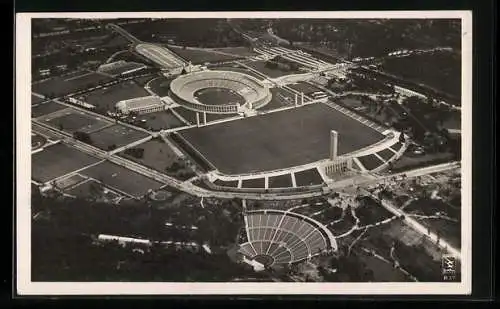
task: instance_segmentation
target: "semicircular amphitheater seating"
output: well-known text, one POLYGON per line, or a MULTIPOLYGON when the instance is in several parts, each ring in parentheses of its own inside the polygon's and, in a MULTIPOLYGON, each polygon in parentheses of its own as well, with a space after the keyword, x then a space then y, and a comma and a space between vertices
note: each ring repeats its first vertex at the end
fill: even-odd
POLYGON ((203 111, 210 111, 215 108, 208 105, 203 104, 197 100, 194 95, 199 90, 209 88, 223 88, 231 90, 240 95, 244 98, 246 103, 250 103, 254 106, 260 106, 269 101, 271 97, 269 89, 262 84, 259 80, 245 74, 237 72, 221 71, 203 71, 180 76, 171 82, 170 89, 176 98, 186 103, 189 107, 197 109, 198 108, 203 111))
POLYGON ((331 247, 329 241, 319 229, 319 228, 300 216, 296 216, 289 213, 271 212, 255 212, 247 214, 247 234, 248 242, 244 243, 240 245, 239 252, 248 258, 252 259, 260 255, 271 257, 272 262, 270 266, 276 264, 284 264, 295 263, 318 254, 331 247))

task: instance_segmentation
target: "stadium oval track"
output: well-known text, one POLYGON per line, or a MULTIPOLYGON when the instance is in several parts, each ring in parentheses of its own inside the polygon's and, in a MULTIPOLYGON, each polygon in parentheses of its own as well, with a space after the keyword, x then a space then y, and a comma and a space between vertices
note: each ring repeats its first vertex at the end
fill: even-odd
POLYGON ((243 108, 238 104, 212 105, 204 104, 197 100, 194 95, 199 90, 210 88, 219 88, 228 89, 243 97, 245 101, 244 106, 249 109, 257 109, 265 105, 272 99, 272 95, 269 89, 257 79, 249 75, 243 73, 228 71, 217 71, 201 71, 182 75, 172 81, 170 85, 170 90, 172 98, 181 105, 186 108, 198 112, 202 112, 218 114, 231 114, 240 112, 243 108))

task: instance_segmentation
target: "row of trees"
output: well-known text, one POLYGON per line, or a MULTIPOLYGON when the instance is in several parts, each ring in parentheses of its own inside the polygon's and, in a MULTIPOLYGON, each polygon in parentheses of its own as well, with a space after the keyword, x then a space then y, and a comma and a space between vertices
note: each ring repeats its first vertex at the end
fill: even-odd
MULTIPOLYGON (((341 20, 321 19, 307 20, 279 19, 272 22, 273 28, 280 37, 294 41, 331 44, 338 50, 350 58, 358 57, 381 56, 395 50, 433 47, 442 45, 460 48, 461 42, 461 28, 459 20, 433 19, 419 19, 353 20, 341 20)), ((250 22, 242 22, 242 28, 250 22)), ((263 26, 267 23, 262 21, 263 26)))

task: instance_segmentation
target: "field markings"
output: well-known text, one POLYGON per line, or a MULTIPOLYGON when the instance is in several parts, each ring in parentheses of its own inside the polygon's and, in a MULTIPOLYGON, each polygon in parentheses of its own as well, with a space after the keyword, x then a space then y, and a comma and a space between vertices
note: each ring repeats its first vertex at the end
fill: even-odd
POLYGON ((101 163, 105 161, 105 159, 103 159, 99 161, 85 166, 79 169, 69 172, 65 174, 52 179, 45 182, 46 183, 52 182, 56 182, 61 180, 67 177, 70 177, 88 168, 92 167, 101 163))
POLYGON ((108 184, 103 183, 96 179, 89 176, 88 176, 92 181, 96 182, 109 189, 112 191, 116 191, 118 193, 122 195, 127 196, 134 199, 138 199, 141 197, 139 196, 135 196, 119 189, 118 189, 115 187, 108 184))

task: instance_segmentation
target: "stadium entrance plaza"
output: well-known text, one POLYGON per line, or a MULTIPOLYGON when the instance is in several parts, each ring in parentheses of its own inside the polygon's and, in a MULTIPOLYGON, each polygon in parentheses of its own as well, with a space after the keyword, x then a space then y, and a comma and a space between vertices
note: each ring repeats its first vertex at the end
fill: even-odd
POLYGON ((373 144, 383 139, 384 135, 322 103, 316 103, 288 110, 261 115, 233 121, 180 131, 182 137, 186 140, 221 172, 229 175, 276 170, 305 164, 329 158, 330 130, 336 130, 339 134, 338 155, 346 154, 373 144))

